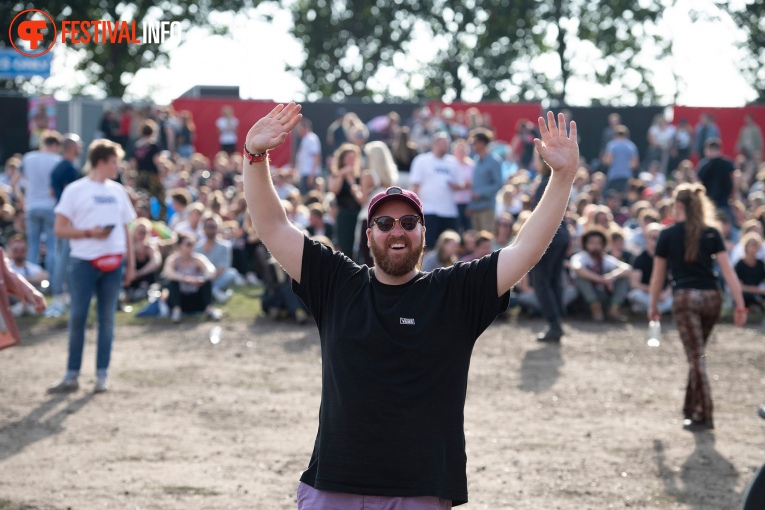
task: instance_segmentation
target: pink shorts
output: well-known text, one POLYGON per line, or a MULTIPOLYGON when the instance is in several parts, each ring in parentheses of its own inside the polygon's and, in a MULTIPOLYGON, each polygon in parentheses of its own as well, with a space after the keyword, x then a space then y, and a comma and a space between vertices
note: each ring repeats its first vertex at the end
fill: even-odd
POLYGON ((297 488, 297 502, 298 510, 450 510, 452 506, 452 501, 432 496, 410 497, 388 497, 360 495, 338 492, 318 490, 302 482, 297 488))

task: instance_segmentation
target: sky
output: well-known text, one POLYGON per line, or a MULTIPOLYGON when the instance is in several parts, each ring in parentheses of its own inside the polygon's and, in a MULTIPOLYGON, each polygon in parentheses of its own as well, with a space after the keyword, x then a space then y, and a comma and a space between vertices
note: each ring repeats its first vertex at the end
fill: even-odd
MULTIPOLYGON (((214 20, 230 24, 230 37, 210 36, 200 29, 191 29, 183 46, 171 43, 171 59, 168 67, 160 69, 143 69, 137 73, 128 88, 128 99, 151 97, 157 104, 167 104, 195 85, 239 85, 241 98, 285 101, 304 98, 304 88, 299 78, 287 70, 287 66, 298 66, 304 58, 301 45, 288 33, 292 23, 290 14, 271 3, 263 3, 258 9, 258 14, 272 14, 273 20, 266 22, 244 15, 220 14, 214 20)), ((673 37, 673 56, 666 62, 651 63, 658 78, 654 83, 665 104, 671 104, 678 85, 673 78, 673 72, 681 78, 677 104, 689 106, 724 107, 743 106, 757 96, 735 67, 741 56, 734 42, 742 37, 730 19, 691 22, 688 13, 692 6, 697 10, 713 9, 713 0, 678 0, 667 12, 658 30, 673 37)), ((78 56, 59 46, 53 61, 52 76, 46 83, 46 87, 56 91, 56 99, 68 99, 68 85, 84 79, 72 70, 78 56)), ((568 102, 573 105, 588 106, 594 85, 583 80, 571 80, 568 89, 568 102)), ((424 38, 414 46, 414 60, 426 60, 433 50, 433 42, 424 38)), ((548 65, 551 72, 555 72, 557 62, 541 63, 541 72, 548 65)), ((395 75, 382 78, 395 80, 395 75)), ((585 51, 580 58, 588 58, 585 51)))

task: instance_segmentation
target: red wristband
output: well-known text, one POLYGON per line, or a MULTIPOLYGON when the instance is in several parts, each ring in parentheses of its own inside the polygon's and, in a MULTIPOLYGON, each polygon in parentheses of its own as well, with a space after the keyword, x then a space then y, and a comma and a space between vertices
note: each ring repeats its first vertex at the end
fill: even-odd
POLYGON ((257 162, 262 162, 266 160, 268 155, 268 150, 258 154, 254 154, 248 151, 245 142, 243 149, 244 150, 243 155, 246 159, 248 159, 251 165, 257 162))

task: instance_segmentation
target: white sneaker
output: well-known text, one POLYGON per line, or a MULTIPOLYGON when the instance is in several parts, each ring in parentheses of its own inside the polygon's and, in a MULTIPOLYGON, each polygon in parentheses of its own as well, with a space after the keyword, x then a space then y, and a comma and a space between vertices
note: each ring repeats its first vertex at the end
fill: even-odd
POLYGON ((182 314, 181 308, 177 308, 172 310, 171 317, 172 322, 177 324, 181 322, 182 314))
POLYGON ((247 282, 243 276, 239 273, 237 273, 234 279, 234 282, 235 286, 242 286, 246 285, 247 282))
POLYGON ((248 273, 246 277, 247 281, 250 285, 256 286, 261 285, 262 282, 259 279, 254 273, 248 273))
POLYGON ((10 306, 10 310, 13 316, 16 317, 20 317, 24 315, 26 308, 24 301, 20 301, 10 306))
POLYGON ((230 300, 233 295, 233 291, 230 289, 223 291, 219 289, 212 289, 213 298, 219 303, 225 303, 230 300))
POLYGON ((212 320, 217 322, 221 319, 223 314, 222 311, 216 308, 210 308, 206 313, 208 317, 212 320))
POLYGON ((170 311, 169 307, 165 301, 160 299, 159 304, 159 316, 162 318, 166 318, 170 316, 170 311))
POLYGON ((103 393, 107 391, 108 391, 108 387, 106 378, 98 378, 95 384, 94 389, 94 393, 103 393))
POLYGON ((66 311, 66 306, 62 303, 54 303, 47 307, 44 313, 43 312, 44 317, 49 318, 57 318, 62 316, 66 311))

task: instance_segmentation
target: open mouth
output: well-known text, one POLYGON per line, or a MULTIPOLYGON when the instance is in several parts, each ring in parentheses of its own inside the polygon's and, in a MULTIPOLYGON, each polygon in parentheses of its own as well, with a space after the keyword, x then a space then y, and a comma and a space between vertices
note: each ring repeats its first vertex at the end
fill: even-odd
POLYGON ((398 251, 406 249, 406 244, 404 243, 390 243, 389 248, 395 251, 398 251))

